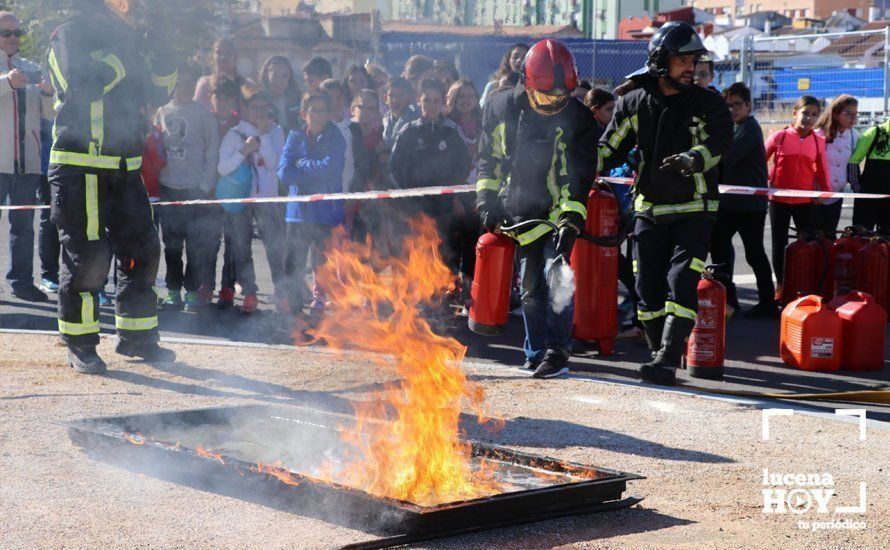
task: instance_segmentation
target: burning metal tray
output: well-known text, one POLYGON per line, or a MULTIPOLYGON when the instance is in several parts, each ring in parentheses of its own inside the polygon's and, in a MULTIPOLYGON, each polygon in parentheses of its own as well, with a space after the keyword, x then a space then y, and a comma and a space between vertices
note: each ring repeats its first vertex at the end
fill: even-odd
POLYGON ((350 423, 352 416, 300 407, 240 406, 149 414, 84 419, 60 422, 73 442, 94 458, 171 481, 374 532, 425 535, 444 534, 577 514, 620 500, 629 480, 643 479, 637 475, 576 464, 515 451, 492 445, 472 442, 474 457, 498 463, 497 475, 512 486, 512 490, 487 497, 427 506, 378 496, 346 486, 317 479, 305 474, 341 444, 338 426, 350 423))

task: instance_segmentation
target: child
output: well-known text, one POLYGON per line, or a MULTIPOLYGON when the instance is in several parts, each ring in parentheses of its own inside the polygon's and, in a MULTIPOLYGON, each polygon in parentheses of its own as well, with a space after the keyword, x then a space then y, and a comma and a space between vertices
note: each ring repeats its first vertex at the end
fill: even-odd
MULTIPOLYGON (((342 182, 346 153, 346 142, 340 130, 332 121, 332 102, 327 94, 317 92, 306 94, 302 103, 301 114, 306 124, 306 131, 290 131, 278 168, 279 184, 286 189, 289 196, 323 193, 343 192, 342 182)), ((285 292, 288 307, 295 313, 300 312, 306 300, 308 292, 305 282, 308 253, 312 254, 310 266, 313 270, 323 262, 322 254, 324 243, 331 233, 332 228, 344 222, 344 211, 342 201, 322 201, 314 203, 288 203, 286 217, 285 292)), ((323 290, 315 285, 310 310, 315 317, 323 314, 326 300, 323 290)))
MULTIPOLYGON (((850 160, 850 168, 853 173, 858 173, 859 164, 864 160, 865 167, 860 179, 861 189, 854 185, 854 190, 866 193, 886 194, 890 192, 890 119, 878 125, 872 126, 864 131, 850 160)), ((878 230, 885 233, 890 232, 890 199, 856 199, 854 205, 853 224, 862 226, 869 230, 874 229, 876 225, 878 230)))
POLYGON ((416 100, 416 92, 408 81, 401 77, 392 77, 388 82, 386 94, 386 101, 389 111, 383 118, 383 138, 387 149, 391 150, 400 131, 411 122, 419 118, 420 112, 414 104, 416 100))
MULTIPOLYGON (((859 133, 855 128, 858 116, 858 102, 852 95, 842 94, 835 98, 824 112, 817 125, 819 129, 817 133, 825 139, 826 147, 826 159, 830 169, 830 177, 831 189, 836 192, 843 191, 849 180, 848 166, 859 138, 859 133)), ((834 239, 840 218, 843 200, 839 198, 825 200, 822 204, 814 207, 819 226, 829 238, 834 239)))
MULTIPOLYGON (((769 187, 779 189, 788 189, 830 191, 824 139, 813 131, 821 110, 821 105, 815 97, 803 95, 794 106, 792 124, 783 130, 773 133, 765 143, 767 161, 774 158, 774 165, 769 181, 769 187)), ((784 197, 771 196, 769 206, 772 240, 772 261, 778 283, 776 294, 776 300, 781 295, 784 272, 784 252, 788 242, 788 231, 792 218, 798 231, 811 231, 817 228, 813 221, 813 200, 808 198, 784 197)))
MULTIPOLYGON (((171 102, 159 109, 156 115, 156 123, 161 127, 167 163, 159 174, 161 201, 195 200, 208 198, 216 182, 216 167, 219 149, 219 136, 216 120, 207 106, 194 100, 198 73, 190 68, 184 68, 180 73, 171 102)), ((186 310, 194 310, 210 300, 208 249, 210 245, 205 211, 200 206, 179 206, 169 208, 163 214, 161 223, 165 256, 167 297, 162 301, 163 308, 180 309, 183 305, 181 290, 186 289, 185 304, 186 310), (183 266, 182 256, 185 247, 187 265, 183 266)))
MULTIPOLYGON (((379 126, 380 117, 379 110, 380 104, 377 92, 371 89, 362 89, 355 94, 351 104, 352 118, 350 128, 355 160, 355 172, 352 189, 359 191, 374 189, 380 189, 383 179, 383 169, 379 159, 383 148, 382 136, 379 126)), ((346 225, 348 233, 357 240, 361 240, 370 233, 374 234, 377 220, 373 214, 378 211, 369 201, 349 201, 346 205, 346 225)))

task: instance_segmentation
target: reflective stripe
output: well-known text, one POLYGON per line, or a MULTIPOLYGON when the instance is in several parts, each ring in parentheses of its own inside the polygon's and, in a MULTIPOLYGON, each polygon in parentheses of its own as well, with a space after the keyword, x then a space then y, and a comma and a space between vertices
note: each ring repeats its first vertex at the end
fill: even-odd
POLYGON ((152 330, 158 327, 158 317, 156 316, 143 318, 128 318, 119 316, 115 316, 115 322, 116 328, 120 330, 135 331, 145 331, 152 330))
POLYGON ((103 56, 102 50, 98 50, 91 53, 91 57, 94 61, 103 63, 109 66, 115 73, 115 78, 103 89, 103 94, 108 94, 126 75, 126 71, 120 59, 115 54, 111 53, 103 56))
POLYGON ((527 245, 550 232, 553 229, 547 224, 539 224, 532 229, 524 233, 517 235, 514 237, 521 246, 527 245))
POLYGON ((638 116, 639 115, 635 114, 630 117, 631 122, 631 125, 635 133, 638 132, 638 116))
POLYGON ((91 135, 90 154, 95 155, 100 155, 104 140, 104 100, 100 99, 91 103, 90 108, 91 135))
POLYGON ((696 198, 700 198, 708 192, 707 184, 703 174, 701 173, 694 173, 693 176, 696 188, 696 198))
POLYGON ((650 210, 653 216, 710 211, 715 213, 719 205, 719 201, 711 199, 701 199, 686 203, 670 205, 653 205, 645 201, 643 195, 638 195, 634 202, 634 208, 636 212, 644 213, 650 210))
MULTIPOLYGON (((68 165, 101 169, 120 169, 121 157, 99 155, 91 155, 87 153, 83 153, 52 150, 50 153, 50 163, 55 164, 68 165)), ((142 156, 126 158, 127 171, 131 171, 140 170, 142 163, 142 156)))
POLYGON ((566 212, 571 211, 579 213, 582 217, 586 219, 587 215, 587 210, 585 205, 579 202, 570 200, 564 200, 560 206, 560 212, 566 212))
POLYGON ((675 302, 668 301, 665 305, 665 309, 666 313, 676 315, 674 316, 695 320, 696 316, 696 312, 692 309, 686 308, 680 305, 675 302))
POLYGON ((497 192, 500 190, 500 184, 497 180, 485 178, 486 179, 478 179, 476 186, 476 192, 488 191, 492 191, 497 192))
POLYGON ((632 269, 633 273, 637 274, 639 270, 638 265, 638 260, 633 260, 632 263, 632 269))
POLYGON ((152 84, 165 89, 168 95, 172 95, 174 89, 178 78, 178 71, 174 71, 173 73, 163 76, 152 74, 151 77, 152 84))
POLYGON ((712 157, 711 153, 707 147, 703 145, 696 145, 690 150, 698 152, 702 156, 703 162, 703 168, 702 172, 706 172, 714 167, 719 163, 721 156, 712 157))
POLYGON ((99 240, 99 215, 98 192, 98 177, 94 174, 85 174, 85 202, 86 224, 86 236, 88 241, 94 241, 99 240))
POLYGON ((705 266, 705 262, 697 258, 692 258, 690 265, 690 269, 691 269, 700 273, 704 272, 705 266))
POLYGON ((620 146, 626 136, 628 131, 631 127, 632 123, 630 118, 625 118, 622 122, 618 129, 609 137, 608 144, 612 149, 617 150, 620 146))
POLYGON ((495 127, 491 137, 492 137, 492 153, 495 158, 501 159, 506 157, 506 149, 505 134, 506 126, 504 122, 501 122, 495 127))
POLYGON ((662 309, 657 311, 647 311, 638 309, 637 314, 639 321, 648 321, 653 320, 657 318, 665 316, 667 313, 666 309, 662 309))
POLYGON ((566 157, 566 145, 563 139, 564 135, 562 128, 557 128, 555 138, 556 148, 561 166, 559 173, 560 176, 568 176, 566 157))
POLYGON ((59 319, 58 323, 60 333, 71 336, 78 336, 98 333, 100 328, 98 319, 94 319, 95 311, 94 299, 91 293, 85 292, 80 294, 82 302, 81 313, 81 323, 67 322, 59 319))
POLYGON ((67 93, 68 87, 68 83, 58 65, 58 62, 55 54, 54 49, 50 48, 48 60, 51 71, 62 91, 67 93))

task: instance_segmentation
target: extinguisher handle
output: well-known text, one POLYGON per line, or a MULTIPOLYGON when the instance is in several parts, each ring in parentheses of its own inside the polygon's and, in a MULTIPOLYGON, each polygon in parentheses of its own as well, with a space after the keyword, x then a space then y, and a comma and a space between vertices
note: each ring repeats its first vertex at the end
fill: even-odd
POLYGON ((874 303, 874 297, 870 294, 863 291, 853 290, 846 295, 847 298, 853 296, 857 298, 861 301, 869 304, 874 303))

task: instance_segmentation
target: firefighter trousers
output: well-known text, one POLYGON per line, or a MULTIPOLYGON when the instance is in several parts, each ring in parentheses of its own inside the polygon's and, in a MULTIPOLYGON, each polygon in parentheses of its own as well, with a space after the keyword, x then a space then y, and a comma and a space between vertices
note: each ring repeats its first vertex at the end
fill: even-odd
POLYGON ((62 251, 58 310, 61 338, 70 346, 96 346, 99 341, 99 312, 97 294, 106 280, 112 255, 116 258, 117 277, 115 323, 119 337, 123 340, 156 342, 158 338, 157 298, 154 287, 159 265, 160 243, 151 208, 139 171, 104 171, 98 174, 72 172, 66 167, 52 165, 49 179, 52 189, 51 219, 58 226, 62 251))
POLYGON ((654 221, 641 217, 636 218, 634 234, 634 266, 636 273, 636 288, 639 295, 638 316, 642 322, 651 321, 670 315, 694 320, 697 312, 697 287, 709 249, 713 219, 704 215, 684 215, 669 221, 654 221))

